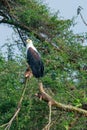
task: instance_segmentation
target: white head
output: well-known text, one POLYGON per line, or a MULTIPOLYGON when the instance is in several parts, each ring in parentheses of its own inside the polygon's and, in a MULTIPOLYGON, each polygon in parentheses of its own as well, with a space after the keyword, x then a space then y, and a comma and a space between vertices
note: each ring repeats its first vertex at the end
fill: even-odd
POLYGON ((29 47, 33 47, 33 43, 32 40, 28 39, 26 41, 26 46, 27 50, 29 47))
POLYGON ((26 41, 26 46, 28 50, 30 46, 31 47, 36 51, 37 51, 33 44, 32 40, 28 39, 26 41))
POLYGON ((26 41, 27 44, 33 44, 32 40, 28 39, 26 41))

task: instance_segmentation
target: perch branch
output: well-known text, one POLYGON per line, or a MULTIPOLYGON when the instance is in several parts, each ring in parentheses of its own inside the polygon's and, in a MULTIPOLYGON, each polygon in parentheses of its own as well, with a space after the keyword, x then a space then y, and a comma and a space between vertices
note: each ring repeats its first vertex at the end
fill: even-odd
POLYGON ((77 15, 81 15, 80 16, 84 24, 87 26, 87 24, 84 18, 83 19, 83 15, 81 13, 82 8, 83 9, 80 5, 77 9, 77 15))
POLYGON ((83 17, 81 13, 80 12, 80 16, 84 24, 87 26, 87 24, 83 17))

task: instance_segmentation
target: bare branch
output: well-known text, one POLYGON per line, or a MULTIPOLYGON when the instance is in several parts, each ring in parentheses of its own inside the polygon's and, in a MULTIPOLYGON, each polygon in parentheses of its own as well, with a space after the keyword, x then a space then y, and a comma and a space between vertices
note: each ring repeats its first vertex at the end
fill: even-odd
POLYGON ((43 84, 41 83, 39 83, 39 87, 40 93, 36 94, 37 97, 47 102, 48 104, 50 102, 52 106, 54 106, 61 110, 63 110, 67 112, 75 112, 76 113, 87 117, 87 110, 86 110, 79 108, 69 105, 66 105, 58 102, 54 100, 51 96, 46 93, 43 87, 43 84))
POLYGON ((82 8, 83 9, 80 5, 77 9, 77 15, 81 15, 80 16, 84 24, 87 26, 87 24, 84 18, 83 19, 83 15, 81 13, 82 8))
POLYGON ((84 24, 87 26, 87 24, 80 11, 80 16, 84 24))
POLYGON ((32 77, 31 73, 29 73, 31 74, 26 77, 24 78, 26 78, 24 87, 20 100, 18 104, 17 109, 13 116, 8 123, 1 125, 0 128, 5 127, 6 127, 5 130, 10 130, 10 128, 12 124, 12 123, 17 116, 21 109, 21 105, 26 91, 28 81, 29 80, 27 79, 32 77))

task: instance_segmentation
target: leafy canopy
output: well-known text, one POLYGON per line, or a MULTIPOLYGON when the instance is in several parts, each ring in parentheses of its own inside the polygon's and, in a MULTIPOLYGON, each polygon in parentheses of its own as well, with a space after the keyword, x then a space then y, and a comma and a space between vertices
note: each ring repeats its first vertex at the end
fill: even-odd
MULTIPOLYGON (((28 36, 33 40, 34 44, 39 51, 42 57, 45 67, 45 76, 41 79, 44 85, 47 92, 52 95, 54 99, 62 103, 66 104, 70 104, 79 107, 83 107, 83 104, 87 104, 87 86, 86 88, 87 80, 87 47, 82 45, 81 35, 75 35, 70 28, 74 25, 72 20, 64 20, 60 19, 58 13, 51 13, 48 7, 42 1, 32 0, 0 0, 0 17, 1 15, 0 23, 10 24, 15 30, 18 29, 20 33, 19 34, 23 33, 24 36, 28 36)), ((24 72, 26 68, 26 62, 24 57, 19 60, 15 57, 14 59, 10 59, 6 60, 3 56, 0 56, 0 118, 0 123, 1 125, 8 122, 8 121, 12 116, 14 112, 21 95, 24 84, 24 72)), ((42 129, 46 125, 48 116, 47 115, 49 110, 46 103, 38 101, 34 95, 37 91, 38 87, 38 82, 34 77, 29 81, 28 86, 20 112, 17 119, 14 122, 11 127, 11 130, 24 130, 28 129, 32 130, 37 129, 42 129)), ((57 110, 53 110, 52 119, 53 123, 51 129, 62 130, 66 130, 69 125, 75 117, 74 113, 67 113, 57 110)), ((86 119, 81 117, 76 125, 77 126, 73 126, 72 130, 86 129, 86 119)), ((21 43, 21 40, 18 42, 21 43)))

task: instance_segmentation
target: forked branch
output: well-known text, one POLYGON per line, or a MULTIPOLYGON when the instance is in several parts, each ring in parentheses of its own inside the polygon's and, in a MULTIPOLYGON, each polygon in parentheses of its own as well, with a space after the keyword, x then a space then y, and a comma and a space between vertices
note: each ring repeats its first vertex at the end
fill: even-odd
POLYGON ((39 88, 40 92, 37 94, 36 95, 37 97, 47 102, 48 104, 50 102, 52 106, 54 106, 61 110, 63 110, 67 112, 75 112, 76 113, 87 117, 87 110, 86 110, 72 106, 73 105, 66 105, 58 102, 54 100, 51 96, 46 93, 43 87, 43 84, 41 83, 39 83, 39 88))

